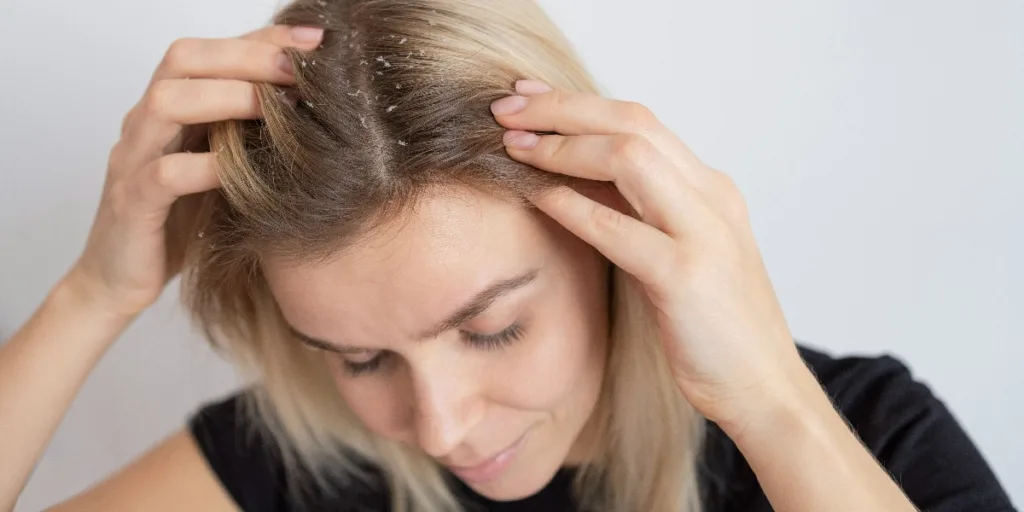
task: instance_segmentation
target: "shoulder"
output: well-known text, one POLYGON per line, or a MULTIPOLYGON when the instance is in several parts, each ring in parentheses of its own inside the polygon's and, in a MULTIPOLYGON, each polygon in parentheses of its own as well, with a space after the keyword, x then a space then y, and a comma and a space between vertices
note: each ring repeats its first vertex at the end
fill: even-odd
POLYGON ((221 511, 226 512, 238 510, 210 470, 199 450, 186 431, 180 430, 156 445, 127 466, 91 488, 47 510, 55 512, 69 512, 102 510, 112 512, 147 510, 155 512, 185 510, 221 511))
POLYGON ((206 461, 223 486, 242 510, 249 511, 269 512, 282 510, 281 502, 286 493, 281 483, 283 472, 282 458, 273 450, 269 435, 249 420, 245 410, 251 397, 245 390, 202 404, 188 419, 188 429, 206 461))
MULTIPOLYGON (((836 357, 820 350, 800 345, 800 355, 832 400, 836 408, 879 462, 899 482, 910 499, 921 509, 937 512, 969 510, 1014 511, 1007 496, 980 452, 946 406, 927 385, 916 378, 907 364, 893 355, 836 357)), ((748 510, 766 503, 753 474, 734 445, 712 424, 705 449, 709 499, 726 503, 723 493, 730 492, 746 502, 740 508, 718 507, 713 510, 748 510)))

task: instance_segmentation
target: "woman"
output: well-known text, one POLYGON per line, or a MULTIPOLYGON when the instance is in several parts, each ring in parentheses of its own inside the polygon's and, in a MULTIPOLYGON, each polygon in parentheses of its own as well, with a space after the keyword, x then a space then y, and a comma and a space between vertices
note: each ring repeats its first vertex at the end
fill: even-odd
POLYGON ((90 369, 126 325, 157 298, 167 281, 182 270, 185 302, 210 339, 253 379, 239 395, 203 407, 183 429, 121 472, 53 510, 597 510, 622 511, 1013 510, 993 474, 944 406, 893 359, 837 359, 795 346, 756 248, 742 198, 726 176, 703 165, 651 112, 635 103, 603 99, 563 37, 534 3, 491 0, 298 0, 278 14, 275 25, 233 40, 181 40, 170 48, 141 102, 125 117, 121 138, 111 153, 107 185, 85 252, 36 313, 0 352, 1 452, 0 509, 10 509, 47 441, 90 369))

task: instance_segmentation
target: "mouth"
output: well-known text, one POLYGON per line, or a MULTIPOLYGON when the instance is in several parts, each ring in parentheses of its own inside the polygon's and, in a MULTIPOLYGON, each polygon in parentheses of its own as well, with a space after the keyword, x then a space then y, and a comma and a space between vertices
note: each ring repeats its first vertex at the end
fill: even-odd
POLYGON ((500 452, 484 460, 469 466, 461 466, 447 465, 448 470, 467 483, 482 484, 489 482, 500 476, 513 461, 528 437, 529 430, 511 445, 500 452))

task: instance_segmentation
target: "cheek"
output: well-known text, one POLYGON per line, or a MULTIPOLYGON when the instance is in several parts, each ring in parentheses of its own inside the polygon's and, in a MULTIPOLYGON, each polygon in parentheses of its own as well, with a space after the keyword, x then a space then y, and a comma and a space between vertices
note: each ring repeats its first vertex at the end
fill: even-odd
POLYGON ((351 377, 346 374, 340 363, 333 360, 331 355, 326 355, 337 390, 348 407, 367 429, 377 434, 396 441, 408 441, 407 436, 403 428, 406 423, 407 407, 395 391, 393 383, 389 385, 389 381, 378 376, 351 377))
POLYGON ((578 303, 571 308, 547 308, 543 314, 534 319, 521 347, 514 356, 505 356, 502 363, 502 371, 492 372, 494 377, 491 385, 496 401, 519 409, 549 411, 565 406, 599 383, 603 369, 604 343, 588 311, 578 303))

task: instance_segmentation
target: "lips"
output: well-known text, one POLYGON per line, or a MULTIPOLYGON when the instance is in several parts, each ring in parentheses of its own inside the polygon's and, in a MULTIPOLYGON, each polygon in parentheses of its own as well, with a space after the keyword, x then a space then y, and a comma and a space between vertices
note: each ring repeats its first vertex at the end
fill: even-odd
POLYGON ((481 484, 486 483, 495 479, 503 473, 504 471, 513 461, 528 437, 528 432, 517 440, 510 446, 497 454, 485 460, 470 466, 459 466, 447 465, 448 469, 459 478, 468 483, 481 484))

